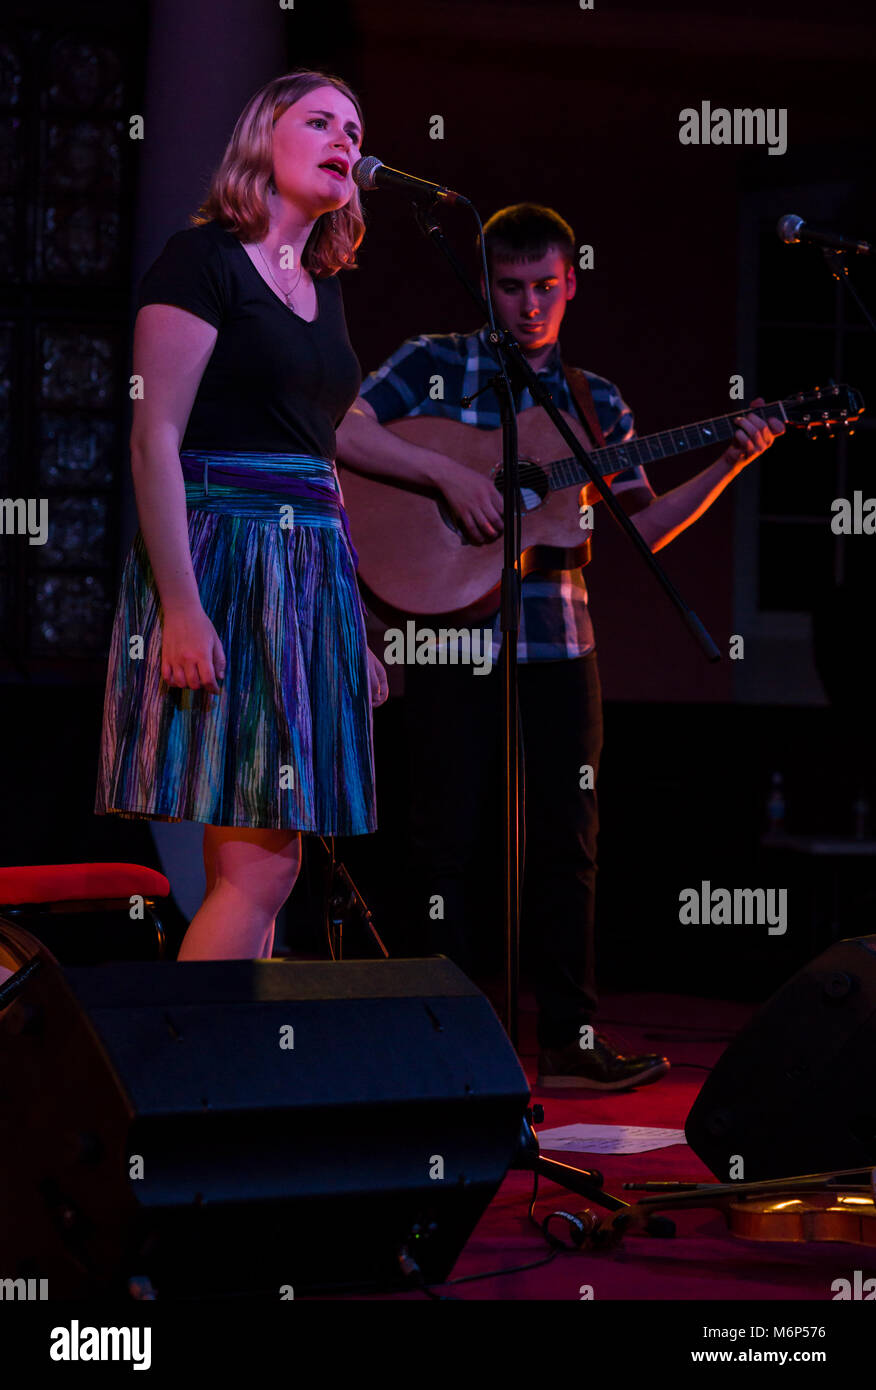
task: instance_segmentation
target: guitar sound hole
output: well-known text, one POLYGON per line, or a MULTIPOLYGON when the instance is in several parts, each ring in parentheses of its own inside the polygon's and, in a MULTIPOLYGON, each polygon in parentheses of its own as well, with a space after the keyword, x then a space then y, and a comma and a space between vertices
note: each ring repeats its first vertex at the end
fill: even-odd
MULTIPOLYGON (((533 462, 520 458, 518 462, 518 480, 523 512, 532 511, 544 502, 549 492, 548 480, 542 468, 533 462)), ((498 491, 502 491, 504 480, 504 467, 499 465, 494 475, 493 481, 498 491)))
MULTIPOLYGON (((525 514, 532 511, 543 503, 549 492, 548 480, 542 468, 528 460, 520 459, 518 476, 522 510, 525 514)), ((461 538, 464 544, 470 543, 455 521, 441 496, 438 502, 439 513, 444 524, 461 538)), ((500 465, 492 476, 494 484, 499 492, 502 488, 504 470, 500 465)))

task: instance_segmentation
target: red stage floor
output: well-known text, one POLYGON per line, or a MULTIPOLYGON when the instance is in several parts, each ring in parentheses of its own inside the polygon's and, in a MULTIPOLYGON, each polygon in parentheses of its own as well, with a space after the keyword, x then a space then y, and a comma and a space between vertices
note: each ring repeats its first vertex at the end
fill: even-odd
MULTIPOLYGON (((840 1277, 852 1280, 857 1269, 867 1278, 876 1276, 876 1248, 857 1244, 800 1244, 747 1241, 727 1233, 722 1213, 704 1208, 676 1213, 676 1237, 626 1236, 618 1249, 603 1253, 561 1252, 546 1266, 454 1286, 452 1280, 526 1264, 550 1253, 541 1233, 526 1219, 533 1178, 523 1172, 508 1175, 456 1264, 450 1283, 435 1290, 465 1300, 580 1300, 582 1286, 591 1286, 594 1300, 832 1300, 831 1282, 840 1277)), ((617 995, 604 997, 599 1025, 622 1049, 663 1053, 672 1061, 672 1072, 656 1083, 628 1093, 533 1091, 533 1100, 545 1106, 544 1130, 577 1122, 638 1125, 681 1129, 705 1077, 729 1041, 754 1012, 748 1005, 667 995, 617 995)), ((575 1166, 600 1168, 606 1189, 629 1201, 637 1195, 622 1192, 622 1182, 632 1179, 710 1181, 714 1177, 684 1143, 634 1155, 543 1153, 575 1166)), ((579 1212, 588 1202, 541 1178, 535 1215, 540 1219, 556 1208, 579 1212)), ((523 996, 520 1019, 521 1059, 533 1086, 536 1069, 533 1002, 523 996)), ((566 1222, 556 1222, 556 1234, 567 1236, 566 1222)), ((392 1295, 395 1299, 424 1298, 421 1293, 392 1295)))

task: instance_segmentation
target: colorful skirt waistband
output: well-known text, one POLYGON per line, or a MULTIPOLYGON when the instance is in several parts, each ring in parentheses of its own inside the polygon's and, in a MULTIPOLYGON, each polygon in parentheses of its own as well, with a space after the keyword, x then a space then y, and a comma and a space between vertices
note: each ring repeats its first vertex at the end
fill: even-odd
POLYGON ((358 558, 352 544, 347 516, 342 504, 336 470, 332 461, 307 455, 265 452, 233 452, 186 450, 180 453, 187 509, 222 513, 275 522, 291 530, 296 525, 344 530, 356 566, 358 558))

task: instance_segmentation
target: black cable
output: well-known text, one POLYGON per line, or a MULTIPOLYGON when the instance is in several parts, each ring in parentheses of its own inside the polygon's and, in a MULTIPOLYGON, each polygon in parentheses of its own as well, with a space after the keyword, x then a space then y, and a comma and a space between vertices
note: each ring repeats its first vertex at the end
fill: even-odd
POLYGON ((453 1295, 445 1295, 436 1292, 431 1284, 427 1283, 420 1267, 410 1254, 406 1246, 398 1254, 398 1263, 401 1271, 409 1282, 413 1284, 418 1290, 434 1301, 457 1301, 453 1295))
POLYGON ((560 1251, 553 1250, 549 1255, 541 1259, 524 1264, 490 1271, 480 1274, 464 1276, 451 1281, 447 1281, 450 1286, 490 1278, 497 1278, 509 1274, 527 1271, 551 1263, 560 1251))
MULTIPOLYGON (((559 1252, 559 1248, 555 1248, 545 1257, 527 1263, 460 1277, 452 1280, 442 1281, 440 1287, 453 1287, 471 1282, 500 1277, 510 1274, 527 1271, 551 1263, 559 1252)), ((407 1272, 417 1285, 421 1292, 436 1300, 443 1299, 447 1296, 435 1293, 435 1285, 426 1284, 417 1265, 405 1251, 400 1257, 400 1262, 408 1266, 407 1272), (418 1281, 416 1275, 420 1276, 418 1281)), ((529 1208, 530 1220, 538 1188, 538 1172, 534 1176, 533 1192, 529 1208)))
POLYGON ((447 1282, 453 1285, 525 1271, 545 1266, 550 1263, 561 1253, 578 1253, 587 1246, 589 1238, 593 1233, 593 1228, 588 1229, 577 1214, 555 1209, 540 1220, 533 1214, 538 1192, 539 1176, 537 1170, 533 1176, 533 1187, 526 1217, 538 1230, 547 1243, 552 1247, 551 1252, 545 1257, 523 1264, 463 1277, 447 1282), (550 1223, 557 1219, 567 1220, 574 1233, 571 1245, 550 1232, 550 1223))

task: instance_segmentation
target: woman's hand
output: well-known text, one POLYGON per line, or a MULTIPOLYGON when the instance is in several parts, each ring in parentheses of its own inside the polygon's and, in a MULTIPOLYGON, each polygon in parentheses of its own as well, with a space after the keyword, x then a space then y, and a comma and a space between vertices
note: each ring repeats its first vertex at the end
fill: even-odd
POLYGON ((502 508, 502 497, 492 480, 467 467, 447 458, 446 466, 435 480, 469 541, 479 545, 496 539, 503 531, 502 508))
POLYGON ((368 662, 369 685, 372 705, 375 707, 381 705, 388 697, 388 679, 384 666, 369 648, 367 652, 368 662))
POLYGON ((224 651, 214 627, 202 607, 175 609, 164 613, 162 655, 162 676, 169 686, 196 689, 203 688, 215 694, 221 693, 217 681, 224 677, 226 666, 224 651))

